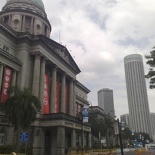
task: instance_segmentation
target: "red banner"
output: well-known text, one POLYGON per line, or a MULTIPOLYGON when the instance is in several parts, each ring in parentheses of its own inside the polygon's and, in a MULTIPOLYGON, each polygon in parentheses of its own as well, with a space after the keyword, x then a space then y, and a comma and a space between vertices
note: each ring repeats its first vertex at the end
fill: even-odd
POLYGON ((44 90, 43 103, 43 114, 49 114, 49 100, 48 87, 48 76, 49 75, 45 74, 44 79, 44 90))
POLYGON ((56 97, 55 110, 56 113, 59 112, 59 83, 57 79, 56 84, 56 97))
POLYGON ((1 102, 5 102, 8 98, 8 95, 7 90, 10 86, 11 81, 12 71, 10 68, 6 67, 4 69, 4 73, 2 87, 1 102))

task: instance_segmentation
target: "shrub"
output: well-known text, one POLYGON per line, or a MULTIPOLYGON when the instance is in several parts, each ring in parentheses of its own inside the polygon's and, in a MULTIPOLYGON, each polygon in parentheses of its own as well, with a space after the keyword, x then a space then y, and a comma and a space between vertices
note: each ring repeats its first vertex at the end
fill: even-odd
POLYGON ((2 145, 4 146, 0 146, 0 153, 3 154, 10 154, 10 153, 15 151, 15 146, 11 145, 2 145))

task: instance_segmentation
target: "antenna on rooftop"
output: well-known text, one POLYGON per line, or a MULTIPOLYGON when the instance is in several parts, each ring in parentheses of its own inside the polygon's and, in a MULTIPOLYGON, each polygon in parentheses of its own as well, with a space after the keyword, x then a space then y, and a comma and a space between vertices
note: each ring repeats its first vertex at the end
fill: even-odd
POLYGON ((60 36, 61 38, 60 34, 61 36, 61 31, 59 31, 59 44, 60 42, 60 36))

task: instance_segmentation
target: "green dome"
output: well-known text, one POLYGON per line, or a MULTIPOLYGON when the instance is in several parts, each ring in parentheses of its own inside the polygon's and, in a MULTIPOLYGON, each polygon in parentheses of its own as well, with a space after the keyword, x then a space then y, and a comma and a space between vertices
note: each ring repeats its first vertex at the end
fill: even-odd
POLYGON ((42 10, 46 10, 44 9, 44 5, 42 1, 43 0, 7 0, 6 4, 12 2, 23 2, 31 4, 36 6, 42 9, 42 10))

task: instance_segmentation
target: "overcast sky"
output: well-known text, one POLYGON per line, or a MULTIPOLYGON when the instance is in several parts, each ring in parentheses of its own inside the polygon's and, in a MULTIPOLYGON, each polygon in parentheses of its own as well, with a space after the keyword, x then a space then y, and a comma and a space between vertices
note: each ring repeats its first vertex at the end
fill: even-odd
MULTIPOLYGON (((145 71, 145 75, 148 71, 148 66, 144 57, 145 55, 150 53, 150 51, 155 44, 155 0, 77 0, 43 0, 43 1, 47 15, 52 27, 51 39, 60 42, 67 47, 81 71, 81 72, 76 78, 91 91, 88 95, 88 100, 94 105, 98 105, 97 98, 97 91, 103 88, 109 88, 113 90, 114 96, 114 103, 116 115, 118 117, 123 114, 128 113, 128 108, 126 86, 124 68, 124 57, 129 54, 139 53, 143 56, 145 71)), ((155 90, 150 90, 148 86, 149 80, 146 79, 150 111, 155 113, 155 90)), ((6 0, 0 0, 0 8, 5 4, 6 0)))

